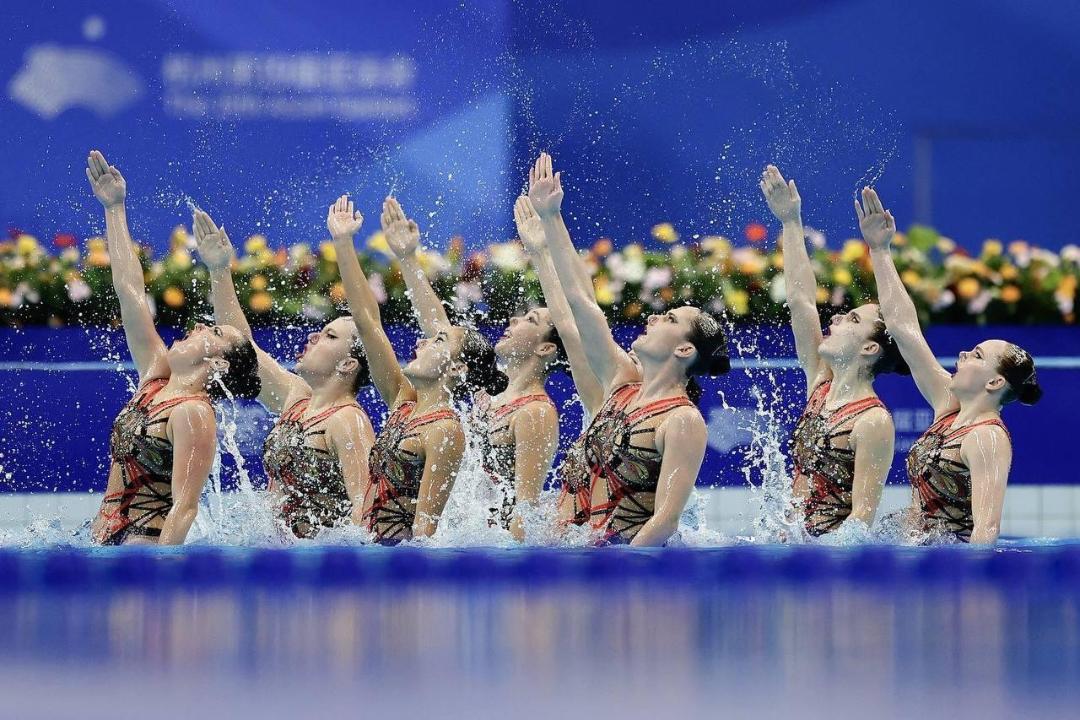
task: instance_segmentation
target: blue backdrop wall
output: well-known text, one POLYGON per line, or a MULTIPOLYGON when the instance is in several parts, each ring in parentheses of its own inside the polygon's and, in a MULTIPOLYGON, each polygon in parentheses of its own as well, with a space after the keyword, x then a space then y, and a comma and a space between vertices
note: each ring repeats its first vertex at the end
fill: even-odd
POLYGON ((851 194, 861 183, 877 182, 901 223, 929 222, 966 244, 988 237, 1023 238, 1055 248, 1072 239, 1071 201, 1080 191, 1080 178, 1070 170, 1080 156, 1080 101, 1070 80, 1080 75, 1080 4, 1043 1, 961 0, 957 2, 842 0, 682 4, 678 9, 645 0, 607 0, 585 3, 494 0, 404 3, 376 0, 346 7, 325 0, 261 4, 157 0, 57 0, 2 5, 0 144, 10 176, 0 193, 0 221, 46 236, 61 230, 85 234, 101 227, 80 168, 89 146, 100 147, 130 176, 135 229, 160 246, 175 223, 188 220, 187 200, 203 204, 241 234, 264 230, 276 244, 321 238, 324 208, 340 191, 351 191, 372 220, 380 197, 394 189, 423 222, 434 245, 457 233, 475 245, 512 236, 510 205, 537 149, 551 149, 566 172, 576 234, 583 240, 606 234, 618 242, 646 239, 652 223, 670 219, 686 234, 716 232, 737 236, 747 222, 766 215, 753 181, 764 163, 774 159, 801 181, 808 223, 834 236, 852 233, 851 194))

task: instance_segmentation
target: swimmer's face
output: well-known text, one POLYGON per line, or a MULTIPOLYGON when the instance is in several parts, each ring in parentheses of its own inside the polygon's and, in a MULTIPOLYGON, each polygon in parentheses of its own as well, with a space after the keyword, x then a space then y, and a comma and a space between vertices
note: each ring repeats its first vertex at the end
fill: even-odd
POLYGON ((968 397, 984 392, 994 392, 1002 389, 1005 380, 998 370, 1003 356, 1009 349, 1009 343, 1002 340, 987 340, 978 344, 972 349, 960 352, 957 361, 956 369, 950 380, 949 388, 959 397, 968 397))
POLYGON ((534 355, 545 355, 555 351, 555 345, 549 341, 554 327, 550 312, 545 308, 533 308, 526 314, 511 318, 505 331, 494 346, 495 351, 500 361, 523 361, 534 355))
POLYGON ((863 304, 848 312, 834 315, 825 331, 819 350, 821 356, 830 361, 850 359, 861 354, 868 355, 867 359, 872 362, 880 351, 880 347, 870 339, 875 333, 875 326, 880 317, 879 307, 875 304, 863 304))
POLYGON ((421 380, 430 381, 449 376, 455 365, 459 364, 464 336, 464 329, 452 326, 446 330, 441 331, 431 338, 419 338, 415 346, 415 356, 402 370, 410 380, 421 380))
POLYGON ((644 357, 661 360, 675 353, 678 348, 687 344, 693 329, 693 324, 701 311, 695 307, 684 306, 672 309, 662 314, 650 315, 644 332, 633 342, 632 349, 639 358, 644 357))
POLYGON ((329 375, 335 373, 339 364, 351 357, 351 351, 357 335, 355 323, 348 317, 341 317, 330 322, 319 331, 310 334, 304 348, 298 357, 296 365, 297 372, 307 375, 329 375))
POLYGON ((220 358, 228 351, 246 340, 240 331, 228 325, 208 325, 196 323, 184 337, 176 340, 168 350, 168 359, 170 366, 176 368, 197 365, 211 358, 220 358))

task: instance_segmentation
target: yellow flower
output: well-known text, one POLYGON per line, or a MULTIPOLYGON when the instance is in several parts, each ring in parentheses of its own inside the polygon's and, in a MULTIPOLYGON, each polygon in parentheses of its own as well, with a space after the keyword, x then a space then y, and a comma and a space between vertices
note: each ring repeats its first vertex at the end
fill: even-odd
POLYGON ((40 246, 36 238, 27 234, 21 234, 16 241, 16 249, 19 254, 25 256, 31 255, 35 253, 39 250, 40 246))
POLYGON ((103 250, 99 251, 95 251, 91 250, 86 257, 86 264, 91 267, 106 267, 110 265, 110 259, 108 253, 103 250))
POLYGON ((624 248, 622 253, 625 259, 638 259, 642 258, 644 254, 642 246, 637 243, 631 243, 624 248))
POLYGON ((739 289, 734 289, 725 294, 726 305, 731 309, 734 314, 739 315, 746 315, 749 311, 749 295, 746 291, 739 289))
POLYGON ((271 309, 273 305, 273 301, 270 295, 265 292, 256 292, 249 297, 248 304, 251 310, 258 313, 266 312, 271 309))
POLYGON ((384 233, 380 232, 377 232, 370 236, 365 246, 370 250, 378 252, 388 256, 392 254, 384 233))
POLYGON ((602 305, 612 305, 615 301, 615 296, 606 277, 599 276, 594 279, 594 289, 597 302, 602 305))
POLYGON ((853 278, 850 271, 846 268, 842 267, 838 267, 833 271, 832 278, 834 283, 843 286, 849 286, 852 282, 853 278))
POLYGON ((342 282, 335 282, 330 288, 329 293, 330 299, 334 304, 339 305, 345 302, 347 298, 342 282))
POLYGON ((1030 249, 1029 245, 1026 241, 1020 240, 1015 240, 1017 241, 1010 242, 1008 246, 1008 251, 1010 255, 1017 256, 1021 256, 1027 254, 1030 249))
POLYGON ((185 297, 183 291, 174 286, 170 286, 163 291, 162 298, 166 305, 172 308, 179 308, 184 305, 185 297))
POLYGON ((676 242, 679 238, 679 236, 672 224, 665 222, 653 226, 651 232, 653 237, 659 241, 668 244, 676 242))
POLYGON ((105 239, 101 237, 93 237, 87 240, 87 248, 88 252, 107 252, 107 247, 105 239))
POLYGON ((840 254, 840 259, 844 262, 853 262, 860 259, 866 255, 866 247, 863 241, 851 239, 845 242, 840 254))
POLYGON ((190 254, 185 248, 174 248, 169 258, 175 266, 182 268, 190 267, 192 263, 192 259, 190 254))
POLYGON ((898 247, 902 247, 907 245, 907 239, 905 234, 898 231, 894 234, 892 241, 892 245, 898 247))
POLYGON ((901 278, 906 287, 913 287, 919 284, 921 280, 921 276, 915 271, 909 268, 902 273, 901 278))
POLYGON ((9 288, 0 288, 0 307, 9 307, 11 304, 13 299, 13 295, 9 288))
POLYGON ((1021 298, 1022 294, 1020 288, 1014 285, 1005 285, 1001 291, 1001 298, 1004 302, 1012 304, 1018 302, 1021 298))
POLYGON ((1017 268, 1009 263, 1001 267, 1000 272, 1002 279, 1008 281, 1014 280, 1019 276, 1019 272, 1017 268))
POLYGON ((989 239, 983 242, 982 255, 984 257, 995 257, 1001 255, 1003 251, 1003 245, 999 240, 993 239, 989 239))
POLYGON ((974 277, 965 277, 958 282, 956 288, 956 293, 959 298, 965 300, 969 300, 978 295, 981 289, 981 283, 974 277))
POLYGON ((774 252, 771 257, 771 262, 774 267, 779 270, 783 270, 784 266, 784 261, 782 252, 774 252))
POLYGON ((816 301, 818 305, 823 304, 827 302, 830 298, 830 294, 828 290, 824 287, 818 286, 816 293, 816 301))
POLYGON ((706 236, 701 241, 701 246, 704 251, 709 254, 724 257, 730 254, 732 246, 729 240, 721 236, 706 236))
POLYGON ((267 240, 265 236, 261 234, 256 234, 249 237, 245 242, 244 249, 247 254, 254 254, 267 248, 267 240))
POLYGON ((956 247, 956 242, 946 236, 942 236, 937 239, 936 246, 941 253, 947 254, 952 252, 956 247))
POLYGON ((336 248, 332 242, 327 241, 320 244, 320 256, 326 261, 332 263, 337 261, 336 248))
POLYGON ((188 244, 189 237, 186 228, 182 225, 177 225, 172 231, 169 238, 170 248, 174 250, 181 248, 185 248, 188 244))
POLYGON ((265 290, 268 284, 266 277, 260 274, 257 274, 252 277, 249 283, 250 288, 255 291, 261 291, 265 290))

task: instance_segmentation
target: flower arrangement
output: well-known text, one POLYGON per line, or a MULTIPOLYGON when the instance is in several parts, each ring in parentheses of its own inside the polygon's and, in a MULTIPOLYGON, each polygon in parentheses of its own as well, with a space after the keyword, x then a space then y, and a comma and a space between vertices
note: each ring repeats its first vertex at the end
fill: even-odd
MULTIPOLYGON (((769 230, 757 222, 747 226, 739 243, 720 236, 682 238, 670 223, 652 227, 652 250, 637 242, 616 249, 610 239, 599 238, 583 256, 593 274, 597 300, 613 321, 635 322, 652 312, 690 302, 738 321, 779 321, 786 317, 783 260, 780 248, 763 246, 769 230)), ((927 226, 914 226, 894 239, 896 264, 925 322, 977 323, 1073 324, 1080 271, 1080 248, 1070 244, 1057 253, 1019 241, 986 240, 977 257, 927 226)), ((115 325, 119 321, 105 240, 97 236, 80 242, 71 234, 57 234, 49 249, 32 236, 14 229, 0 244, 0 325, 115 325)), ((240 300, 253 324, 317 324, 344 309, 345 300, 332 243, 275 246, 262 234, 245 239, 233 270, 240 300)), ((427 251, 420 258, 438 293, 464 314, 479 313, 499 323, 542 294, 521 245, 514 240, 471 253, 458 236, 452 239, 445 254, 427 251)), ((147 246, 141 248, 147 290, 159 323, 179 325, 210 313, 208 271, 193 260, 188 232, 179 226, 171 234, 168 253, 155 259, 147 246)), ((833 308, 870 301, 876 293, 867 248, 861 240, 846 240, 839 249, 828 249, 823 234, 807 229, 823 316, 833 308)), ((368 236, 360 258, 388 322, 410 322, 411 308, 400 272, 381 233, 368 236)))

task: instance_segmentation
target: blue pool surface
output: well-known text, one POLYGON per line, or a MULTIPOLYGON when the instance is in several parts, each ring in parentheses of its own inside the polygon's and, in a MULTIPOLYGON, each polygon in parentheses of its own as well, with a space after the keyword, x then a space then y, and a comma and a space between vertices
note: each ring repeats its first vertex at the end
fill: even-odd
POLYGON ((1074 717, 1080 690, 1080 542, 1004 542, 996 548, 863 546, 851 548, 756 546, 653 550, 467 549, 316 547, 283 550, 210 547, 0 550, 0 677, 1 717, 147 717, 130 702, 149 694, 158 710, 151 717, 308 717, 338 713, 364 717, 539 717, 592 713, 630 717, 866 717, 967 717, 1074 717))

